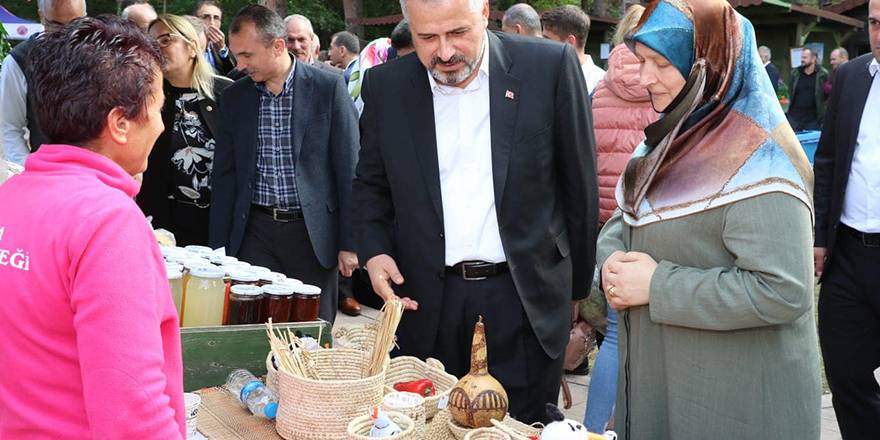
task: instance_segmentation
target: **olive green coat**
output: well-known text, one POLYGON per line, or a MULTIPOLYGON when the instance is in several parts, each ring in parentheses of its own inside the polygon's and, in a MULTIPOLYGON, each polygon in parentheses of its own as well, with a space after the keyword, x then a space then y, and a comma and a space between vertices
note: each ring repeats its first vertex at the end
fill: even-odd
POLYGON ((600 266, 615 250, 647 252, 659 263, 650 283, 650 305, 632 308, 620 314, 618 326, 620 362, 615 427, 622 439, 645 440, 706 440, 739 439, 810 440, 819 438, 821 392, 818 347, 813 309, 814 305, 811 214, 805 203, 783 193, 770 193, 689 216, 633 228, 623 223, 619 212, 606 224, 598 240, 597 261, 600 266))

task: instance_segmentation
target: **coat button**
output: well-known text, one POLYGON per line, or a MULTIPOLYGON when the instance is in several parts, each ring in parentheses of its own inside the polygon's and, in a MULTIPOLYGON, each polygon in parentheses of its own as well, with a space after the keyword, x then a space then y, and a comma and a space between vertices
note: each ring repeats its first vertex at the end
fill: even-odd
POLYGON ((445 236, 443 232, 441 232, 440 234, 439 232, 439 236, 441 239, 445 238, 445 236))
POLYGON ((208 106, 207 105, 206 110, 209 112, 213 111, 213 107, 212 106, 208 106))

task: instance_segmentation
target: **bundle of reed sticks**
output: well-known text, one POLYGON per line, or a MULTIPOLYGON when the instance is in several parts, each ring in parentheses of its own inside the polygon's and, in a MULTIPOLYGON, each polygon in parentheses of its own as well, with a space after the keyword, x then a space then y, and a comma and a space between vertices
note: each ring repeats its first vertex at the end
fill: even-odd
POLYGON ((278 362, 279 368, 291 374, 318 381, 319 377, 310 353, 302 341, 288 329, 275 329, 270 318, 266 325, 270 345, 273 355, 278 362))
POLYGON ((404 307, 399 299, 394 298, 390 300, 386 301, 382 309, 382 317, 376 334, 376 338, 372 348, 372 352, 367 377, 371 377, 381 372, 384 365, 385 359, 394 344, 396 331, 402 317, 404 307))

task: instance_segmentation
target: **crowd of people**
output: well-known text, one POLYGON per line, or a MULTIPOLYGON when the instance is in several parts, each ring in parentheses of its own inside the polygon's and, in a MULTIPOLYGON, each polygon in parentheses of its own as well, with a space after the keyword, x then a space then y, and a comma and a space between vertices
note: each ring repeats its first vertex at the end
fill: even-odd
POLYGON ((819 438, 822 361, 844 439, 880 439, 880 388, 873 374, 880 365, 880 200, 880 131, 880 0, 870 0, 868 27, 872 52, 851 59, 843 47, 830 52, 831 74, 810 47, 801 51, 801 66, 791 72, 787 114, 777 98, 781 77, 751 24, 725 0, 657 0, 627 8, 613 36, 606 72, 585 51, 591 18, 579 7, 563 6, 540 13, 523 2, 505 11, 500 32, 490 30, 488 0, 400 0, 404 18, 389 36, 366 42, 346 30, 334 33, 325 52, 308 16, 282 16, 260 5, 245 6, 222 28, 224 10, 216 0, 199 0, 190 16, 160 14, 145 0, 127 0, 118 16, 87 17, 86 0, 38 0, 44 33, 17 45, 0 67, 0 184, 0 299, 0 364, 0 438, 185 438, 179 325, 153 229, 170 230, 179 245, 205 245, 322 288, 320 318, 333 323, 337 310, 357 315, 361 305, 352 297, 352 278, 361 277, 381 299, 399 298, 405 306, 394 355, 438 358, 458 378, 468 372, 473 325, 481 316, 486 324, 490 371, 508 392, 511 416, 528 423, 546 420, 545 403, 557 403, 572 326, 584 318, 604 336, 593 368, 584 423, 592 433, 614 428, 625 439, 819 438), (812 167, 795 132, 823 131, 812 167), (814 311, 815 277, 820 276, 818 339, 814 311), (588 295, 600 318, 583 312, 588 295))

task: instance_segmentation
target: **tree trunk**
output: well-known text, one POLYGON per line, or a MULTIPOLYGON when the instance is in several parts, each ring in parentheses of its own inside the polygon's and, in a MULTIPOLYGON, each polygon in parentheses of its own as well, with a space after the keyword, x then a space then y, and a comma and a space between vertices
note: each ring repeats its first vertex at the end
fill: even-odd
POLYGON ((347 30, 358 36, 361 40, 365 40, 364 26, 350 23, 347 21, 351 18, 362 17, 363 13, 363 0, 343 0, 344 16, 345 14, 346 26, 347 30))
POLYGON ((259 0, 259 4, 277 12, 283 19, 287 14, 287 7, 286 0, 259 0))

